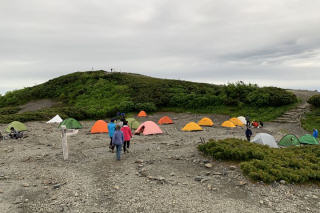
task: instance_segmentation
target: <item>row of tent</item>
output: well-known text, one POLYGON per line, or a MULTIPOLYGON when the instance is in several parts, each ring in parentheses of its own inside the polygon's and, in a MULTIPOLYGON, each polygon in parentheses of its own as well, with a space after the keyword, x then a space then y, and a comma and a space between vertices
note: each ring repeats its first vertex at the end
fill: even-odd
MULTIPOLYGON (((182 130, 183 131, 201 131, 203 130, 201 126, 212 126, 214 125, 213 121, 209 118, 207 117, 203 117, 198 123, 192 122, 190 122, 183 127, 182 130)), ((228 127, 233 128, 237 126, 243 126, 246 124, 246 120, 243 116, 239 116, 241 117, 235 118, 235 117, 230 119, 226 121, 221 124, 222 127, 228 127)))
MULTIPOLYGON (((292 134, 285 135, 277 144, 275 139, 272 135, 265 133, 259 133, 253 138, 252 142, 270 146, 271 147, 275 148, 279 147, 298 146, 301 144, 307 144, 312 145, 319 144, 319 141, 311 135, 309 134, 304 135, 299 138, 292 134)), ((144 135, 156 134, 160 134, 163 132, 158 125, 152 121, 147 121, 141 124, 137 120, 133 118, 127 118, 128 124, 132 129, 136 129, 135 134, 139 134, 141 133, 144 135)), ((197 131, 202 130, 201 126, 212 126, 214 125, 213 121, 209 118, 206 117, 201 119, 198 123, 192 122, 189 123, 182 128, 182 131, 197 131)), ((47 123, 57 122, 61 122, 59 126, 64 125, 69 129, 77 129, 82 128, 81 124, 73 118, 69 118, 63 121, 62 120, 59 115, 57 115, 47 123)), ((91 133, 108 133, 107 123, 102 120, 97 120, 91 129, 91 133)), ((239 126, 243 126, 246 122, 245 118, 241 116, 237 118, 231 118, 230 120, 223 122, 222 126, 231 127, 239 126)), ((162 125, 165 124, 173 124, 172 118, 165 116, 159 119, 158 124, 162 125)), ((17 122, 13 122, 13 125, 17 125, 21 127, 26 129, 23 123, 17 122)), ((7 131, 10 129, 9 124, 7 131)))
MULTIPOLYGON (((287 134, 277 143, 275 139, 272 135, 265 133, 258 133, 251 142, 269 146, 273 148, 294 146, 305 145, 319 145, 319 141, 310 134, 305 134, 299 138, 292 134, 287 134)), ((137 134, 149 135, 156 134, 161 134, 163 133, 159 126, 155 122, 151 121, 147 121, 140 124, 136 119, 132 118, 127 119, 129 125, 132 129, 136 129, 134 133, 137 134)), ((72 118, 70 118, 63 120, 58 115, 46 123, 56 123, 61 122, 59 126, 65 125, 67 129, 81 129, 82 125, 76 120, 72 118)), ((182 130, 185 131, 189 131, 202 130, 201 126, 213 126, 212 120, 208 118, 202 118, 198 123, 192 122, 188 123, 182 130)), ((107 122, 101 120, 97 120, 91 129, 91 133, 108 133, 107 122)), ((6 127, 6 132, 10 132, 11 127, 15 128, 18 131, 26 131, 27 129, 26 125, 18 121, 13 121, 6 127)), ((160 124, 173 124, 173 122, 168 116, 164 116, 157 122, 160 124)))
POLYGON ((286 135, 277 143, 275 139, 272 135, 265 133, 258 133, 253 139, 251 142, 269 146, 270 147, 274 148, 285 147, 293 146, 308 145, 319 145, 319 141, 311 135, 310 134, 306 134, 302 136, 299 138, 296 136, 292 134, 288 134, 286 135))

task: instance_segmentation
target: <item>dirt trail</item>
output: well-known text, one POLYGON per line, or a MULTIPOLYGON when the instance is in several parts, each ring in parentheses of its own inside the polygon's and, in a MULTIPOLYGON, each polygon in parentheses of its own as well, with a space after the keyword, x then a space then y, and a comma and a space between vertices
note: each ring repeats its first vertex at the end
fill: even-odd
MULTIPOLYGON (((206 140, 211 138, 220 139, 231 137, 244 138, 244 129, 240 128, 229 129, 218 126, 204 128, 203 132, 183 132, 179 130, 189 121, 197 121, 204 116, 212 118, 217 125, 229 117, 221 115, 202 115, 167 113, 157 113, 139 121, 150 120, 156 121, 164 115, 168 115, 174 120, 175 124, 161 127, 165 134, 150 136, 134 136, 129 153, 122 156, 121 162, 115 161, 115 154, 108 151, 108 136, 101 134, 87 134, 94 121, 82 121, 84 128, 76 135, 68 138, 70 149, 70 157, 69 161, 63 161, 61 146, 60 132, 56 125, 50 125, 43 122, 31 122, 27 123, 29 130, 28 137, 22 140, 8 140, 0 142, 0 212, 176 212, 318 212, 320 205, 320 188, 314 185, 304 186, 281 184, 266 185, 262 183, 253 183, 243 176, 237 164, 213 161, 202 156, 196 149, 202 136, 206 140), (204 167, 207 162, 212 163, 212 168, 204 167)), ((299 126, 289 123, 280 124, 273 122, 267 122, 264 129, 255 129, 254 134, 261 132, 267 132, 274 135, 278 140, 287 132, 294 131, 299 135, 304 133, 299 126)), ((0 129, 4 129, 6 125, 0 125, 0 129)))
POLYGON ((297 107, 285 113, 281 116, 274 120, 274 122, 283 123, 295 123, 300 125, 300 121, 302 116, 309 111, 310 111, 311 106, 307 102, 307 101, 310 97, 314 95, 318 94, 320 93, 316 91, 296 90, 289 90, 292 92, 296 95, 301 102, 297 107))
POLYGON ((52 107, 53 106, 57 104, 55 101, 48 99, 42 99, 40 100, 32 101, 24 105, 20 106, 21 110, 20 109, 19 113, 27 112, 30 112, 39 110, 52 107))

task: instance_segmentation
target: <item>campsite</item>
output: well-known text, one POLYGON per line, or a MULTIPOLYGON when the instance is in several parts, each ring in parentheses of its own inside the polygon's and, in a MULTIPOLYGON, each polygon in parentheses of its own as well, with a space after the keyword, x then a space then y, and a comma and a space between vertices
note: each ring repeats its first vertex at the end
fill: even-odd
MULTIPOLYGON (((133 136, 131 152, 124 155, 122 161, 116 163, 114 154, 108 151, 109 138, 106 133, 94 134, 90 133, 96 121, 80 121, 82 127, 78 134, 68 137, 69 151, 69 160, 64 162, 61 147, 61 131, 56 124, 52 124, 40 121, 26 122, 28 128, 27 137, 21 140, 5 140, 0 143, 1 163, 0 185, 1 199, 0 209, 6 209, 12 212, 208 212, 214 209, 229 212, 247 211, 252 212, 316 212, 319 208, 320 189, 311 185, 299 185, 280 183, 268 185, 261 182, 255 182, 250 180, 242 174, 237 163, 218 161, 205 157, 197 150, 197 146, 201 144, 200 137, 207 141, 212 138, 217 140, 231 137, 245 139, 244 133, 245 127, 238 126, 233 128, 221 127, 222 123, 232 117, 224 115, 159 112, 143 117, 135 117, 141 124, 145 121, 152 121, 156 123, 164 116, 169 116, 174 124, 164 125, 159 125, 164 134, 146 135, 141 134, 133 136), (180 130, 189 122, 197 122, 205 117, 210 118, 214 124, 213 126, 202 126, 202 131, 184 131, 180 130), (124 199, 124 202, 116 202, 124 199)), ((278 142, 286 133, 293 132, 300 137, 307 132, 295 123, 286 123, 266 122, 265 127, 253 130, 255 135, 259 133, 267 133, 272 134, 278 142)), ((1 123, 0 128, 4 129, 6 125, 1 123)))

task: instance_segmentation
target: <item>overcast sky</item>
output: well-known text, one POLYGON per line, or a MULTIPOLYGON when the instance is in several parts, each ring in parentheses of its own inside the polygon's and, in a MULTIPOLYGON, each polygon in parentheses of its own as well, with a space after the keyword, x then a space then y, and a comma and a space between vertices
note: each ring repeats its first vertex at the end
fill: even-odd
POLYGON ((112 67, 119 71, 145 74, 151 76, 222 84, 241 80, 247 82, 290 88, 320 89, 320 0, 191 0, 45 0, 0 0, 0 93, 44 82, 54 77, 77 71, 96 69, 108 70, 112 67))

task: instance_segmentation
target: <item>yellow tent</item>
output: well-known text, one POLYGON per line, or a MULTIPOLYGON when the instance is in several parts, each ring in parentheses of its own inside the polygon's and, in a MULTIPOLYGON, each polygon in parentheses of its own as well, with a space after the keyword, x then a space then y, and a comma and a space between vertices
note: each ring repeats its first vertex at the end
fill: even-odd
POLYGON ((198 123, 198 125, 203 126, 213 126, 214 125, 213 121, 209 118, 205 117, 201 119, 198 123))
POLYGON ((201 131, 203 130, 197 123, 193 122, 189 122, 183 129, 182 127, 182 131, 201 131))
POLYGON ((237 118, 234 117, 228 120, 230 121, 235 125, 239 126, 243 126, 244 124, 241 122, 242 121, 237 118))
POLYGON ((237 127, 234 125, 235 124, 230 121, 226 121, 224 122, 223 122, 221 126, 226 127, 237 127))

